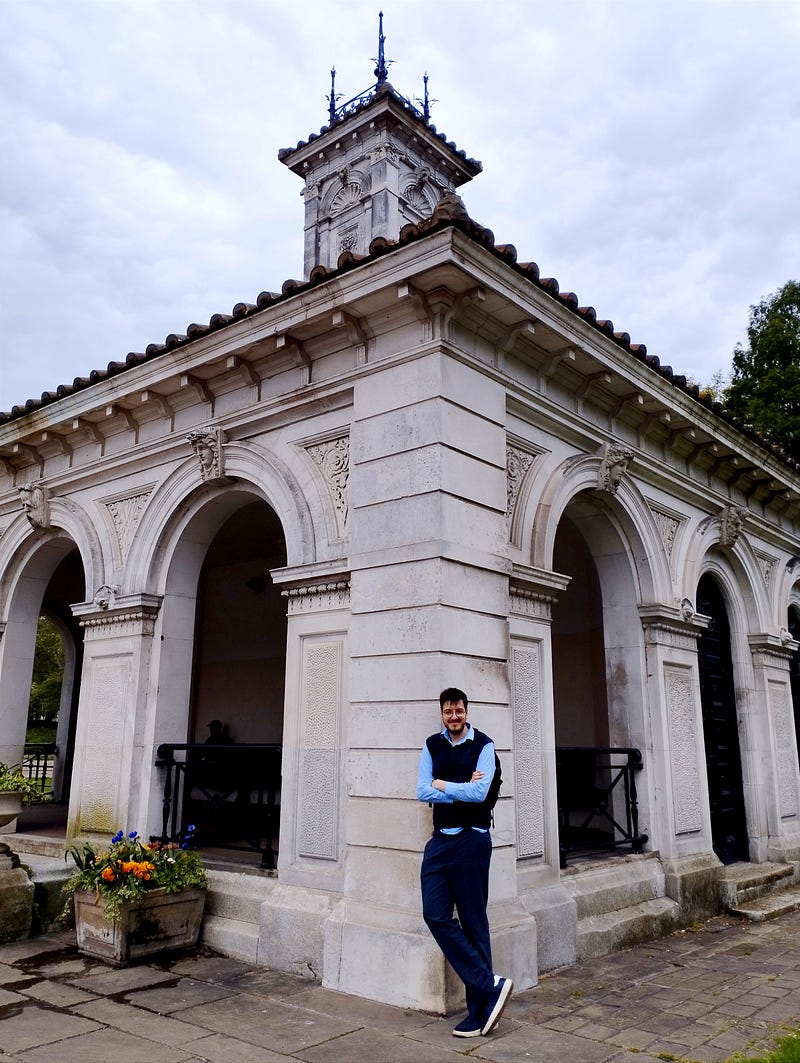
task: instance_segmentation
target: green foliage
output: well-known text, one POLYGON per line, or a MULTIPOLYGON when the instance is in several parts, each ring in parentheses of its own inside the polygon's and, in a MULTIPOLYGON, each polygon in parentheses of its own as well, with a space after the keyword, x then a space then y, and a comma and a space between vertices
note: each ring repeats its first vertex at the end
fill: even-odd
POLYGON ((737 345, 734 351, 731 382, 724 395, 724 405, 728 412, 774 445, 780 447, 794 460, 800 461, 800 282, 790 281, 776 292, 750 308, 747 346, 737 345))
POLYGON ((27 803, 41 795, 38 787, 29 780, 23 773, 20 765, 12 766, 0 762, 0 792, 20 792, 23 796, 23 802, 27 803))
POLYGON ((63 677, 64 657, 63 641, 60 634, 48 617, 42 615, 38 623, 28 715, 29 724, 52 723, 58 718, 63 677))
POLYGON ((136 900, 152 890, 161 889, 173 893, 190 888, 206 888, 206 875, 199 855, 188 847, 194 827, 189 827, 186 838, 180 846, 175 844, 145 843, 135 831, 117 833, 106 850, 98 854, 89 843, 80 848, 74 847, 69 850, 77 870, 63 887, 70 898, 75 891, 87 890, 106 897, 105 917, 112 921, 118 915, 123 902, 136 900))
POLYGON ((794 1033, 779 1042, 777 1048, 767 1054, 756 1057, 742 1055, 738 1053, 731 1057, 728 1063, 800 1063, 800 1033, 794 1033))

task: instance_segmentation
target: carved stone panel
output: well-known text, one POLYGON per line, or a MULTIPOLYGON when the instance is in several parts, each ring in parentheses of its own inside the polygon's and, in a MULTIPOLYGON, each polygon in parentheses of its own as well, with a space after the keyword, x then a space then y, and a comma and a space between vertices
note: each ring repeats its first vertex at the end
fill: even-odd
POLYGON ((512 445, 508 445, 506 450, 507 470, 507 516, 509 521, 513 521, 515 507, 521 486, 527 473, 534 461, 534 454, 512 445))
POLYGON ((224 478, 224 453, 223 448, 224 434, 219 426, 210 426, 191 431, 186 437, 192 448, 198 461, 201 478, 204 482, 219 480, 224 478))
POLYGON ((19 495, 23 510, 33 528, 49 528, 50 522, 49 489, 42 480, 19 486, 19 495))
POLYGON ((340 745, 339 725, 343 656, 343 645, 341 641, 318 642, 306 640, 303 645, 303 690, 301 711, 302 715, 300 739, 298 790, 300 795, 297 840, 297 855, 335 861, 339 854, 339 824, 338 820, 340 781, 339 749, 340 745))
POLYGON ((650 508, 660 532, 664 545, 667 558, 671 560, 677 533, 682 521, 681 519, 672 513, 651 504, 650 508))
POLYGON ((117 790, 122 768, 122 741, 128 704, 133 658, 131 654, 125 653, 93 660, 91 664, 89 711, 86 743, 84 748, 79 826, 80 831, 112 832, 119 827, 118 794, 117 790))
POLYGON ((608 494, 615 495, 630 463, 635 458, 632 450, 616 443, 610 443, 602 446, 598 452, 601 460, 598 469, 597 490, 608 494))
POLYGON ((340 535, 345 535, 348 513, 349 447, 349 436, 345 435, 340 437, 309 445, 306 450, 321 471, 336 514, 337 526, 340 535))
POLYGON ((798 798, 796 782, 796 758, 791 717, 792 713, 789 689, 787 683, 769 680, 768 687, 770 709, 773 721, 777 767, 777 779, 779 812, 781 819, 795 818, 798 814, 798 798))
POLYGON ((544 853, 544 813, 541 728, 541 646, 537 643, 529 646, 515 646, 512 653, 512 679, 513 703, 515 804, 518 858, 542 857, 544 853))
POLYGON ((664 675, 669 726, 672 797, 676 835, 692 833, 702 830, 702 818, 700 802, 700 777, 698 763, 698 742, 693 674, 690 668, 672 665, 664 665, 664 675))
POLYGON ((147 491, 141 492, 125 497, 109 500, 104 503, 112 523, 119 548, 122 564, 126 561, 132 540, 151 493, 149 488, 147 491))

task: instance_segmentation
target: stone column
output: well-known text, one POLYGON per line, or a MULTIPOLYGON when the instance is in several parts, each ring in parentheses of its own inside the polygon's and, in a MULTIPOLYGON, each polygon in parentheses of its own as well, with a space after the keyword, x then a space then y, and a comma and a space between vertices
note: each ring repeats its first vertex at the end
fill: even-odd
POLYGON ((759 858, 794 862, 800 872, 800 773, 798 769, 798 751, 790 682, 790 661, 798 645, 784 629, 779 635, 759 634, 749 636, 754 671, 756 712, 752 721, 747 721, 747 744, 752 766, 745 781, 749 806, 762 811, 767 836, 759 858))
POLYGON ((71 607, 84 631, 84 652, 67 836, 104 838, 118 829, 135 829, 144 834, 159 825, 144 822, 153 764, 152 743, 146 740, 145 709, 149 685, 152 636, 162 598, 150 594, 135 594, 117 598, 110 587, 92 601, 71 607))
POLYGON ((509 584, 510 598, 509 625, 510 643, 511 699, 513 726, 514 805, 518 888, 526 910, 535 916, 537 928, 537 959, 539 968, 547 970, 576 962, 577 903, 560 881, 551 626, 553 605, 569 584, 569 577, 516 564, 509 584))
POLYGON ((325 924, 344 889, 345 868, 347 773, 347 684, 350 572, 330 564, 320 564, 297 569, 274 570, 272 580, 281 585, 288 604, 287 649, 278 883, 262 910, 258 963, 275 968, 320 976, 323 972, 323 941, 325 924))
POLYGON ((648 684, 648 721, 650 753, 644 751, 649 784, 647 788, 648 806, 644 804, 645 793, 640 791, 640 830, 649 835, 649 846, 659 851, 666 873, 666 894, 678 902, 686 919, 707 917, 718 910, 717 880, 722 868, 712 849, 697 652, 697 642, 708 621, 695 613, 688 599, 679 607, 659 606, 641 607, 640 612, 644 631, 648 684))

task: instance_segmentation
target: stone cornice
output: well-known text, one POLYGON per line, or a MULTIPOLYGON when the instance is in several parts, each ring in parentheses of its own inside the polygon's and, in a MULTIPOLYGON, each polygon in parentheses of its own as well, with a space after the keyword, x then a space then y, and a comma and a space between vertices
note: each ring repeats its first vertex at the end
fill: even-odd
POLYGON ((550 621, 552 607, 571 581, 570 577, 546 570, 515 564, 509 579, 510 613, 517 615, 550 621))
POLYGON ((116 597, 113 593, 109 596, 98 594, 92 602, 79 603, 70 607, 84 632, 84 638, 89 640, 107 637, 119 637, 133 635, 149 637, 153 635, 155 622, 163 600, 161 596, 144 593, 116 597))
POLYGON ((644 631, 646 645, 661 645, 696 651, 697 641, 709 624, 708 618, 695 613, 691 603, 685 599, 679 606, 673 607, 656 604, 640 606, 639 613, 644 631))

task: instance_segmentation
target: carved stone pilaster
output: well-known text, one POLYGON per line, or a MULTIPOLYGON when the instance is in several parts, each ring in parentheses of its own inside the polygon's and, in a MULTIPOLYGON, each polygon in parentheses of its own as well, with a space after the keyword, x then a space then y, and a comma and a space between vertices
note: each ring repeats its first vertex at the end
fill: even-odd
POLYGON ((606 443, 597 452, 600 457, 600 464, 598 469, 597 490, 615 496, 620 483, 630 463, 634 457, 634 452, 630 449, 616 443, 606 443))
POLYGON ((696 695, 696 680, 690 667, 665 663, 663 673, 670 746, 670 781, 676 835, 695 833, 702 829, 702 812, 700 802, 701 784, 698 760, 698 745, 696 695))
POLYGON ((517 854, 519 858, 535 858, 544 856, 544 790, 542 756, 542 736, 541 643, 535 642, 512 647, 511 659, 514 739, 514 777, 516 782, 515 807, 517 834, 517 854))
POLYGON ((18 490, 22 508, 32 527, 41 529, 50 527, 49 487, 41 479, 19 487, 18 490))
POLYGON ((536 569, 516 564, 509 580, 510 614, 548 622, 551 620, 552 606, 570 583, 571 578, 549 571, 536 569))
POLYGON ((162 600, 161 596, 146 594, 118 596, 113 592, 117 589, 105 586, 98 591, 94 601, 74 605, 70 608, 84 631, 84 640, 88 642, 109 637, 135 636, 152 637, 162 600))
POLYGON ((774 733, 779 814, 781 819, 792 819, 798 816, 798 795, 796 781, 796 769, 795 736, 792 721, 793 711, 790 686, 787 675, 786 681, 769 680, 767 684, 767 695, 774 733))
POLYGON ((218 426, 209 426, 191 431, 186 437, 194 452, 198 461, 201 477, 204 482, 210 482, 224 479, 224 456, 223 445, 225 438, 222 429, 218 426))
POLYGON ((349 436, 345 435, 312 444, 304 448, 321 471, 335 511, 339 533, 343 535, 346 528, 348 513, 349 447, 349 436))

